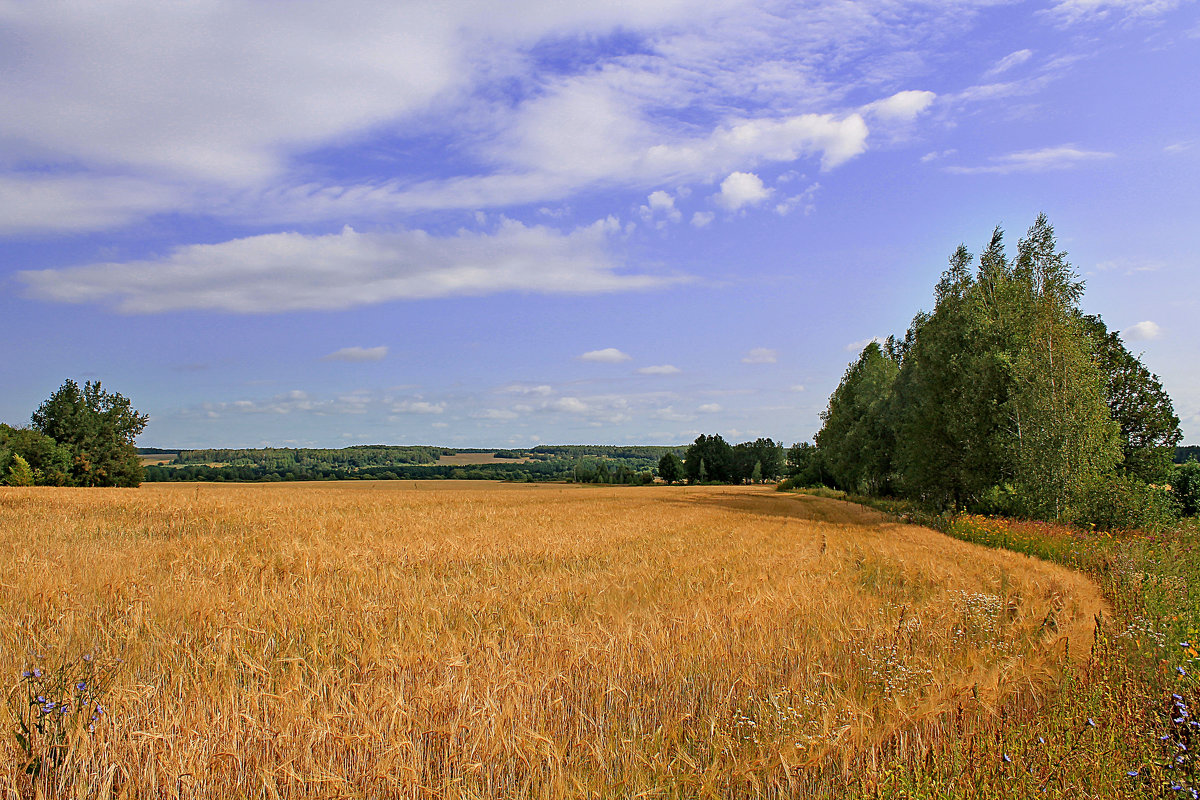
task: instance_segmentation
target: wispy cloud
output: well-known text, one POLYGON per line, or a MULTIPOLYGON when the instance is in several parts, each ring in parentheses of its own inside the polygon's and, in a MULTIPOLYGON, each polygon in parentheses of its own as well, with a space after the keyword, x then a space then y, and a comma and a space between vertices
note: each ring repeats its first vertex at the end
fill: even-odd
POLYGON ((1111 159, 1116 155, 1110 152, 1083 150, 1071 145, 1021 151, 991 158, 992 164, 975 166, 945 166, 944 171, 955 174, 1007 174, 1017 172, 1040 172, 1073 168, 1082 164, 1111 159))
POLYGON ((752 349, 741 359, 742 363, 751 364, 772 364, 777 362, 778 354, 776 350, 770 348, 760 347, 752 349))
POLYGON ((1009 54, 1000 60, 984 73, 984 79, 993 79, 1001 74, 1029 61, 1033 55, 1032 50, 1026 49, 1022 49, 1009 54))
POLYGON ((878 336, 849 343, 842 348, 847 352, 853 352, 857 353, 862 351, 866 346, 872 343, 883 344, 887 339, 878 336))
POLYGON ((381 346, 366 348, 357 346, 343 348, 323 356, 321 360, 328 361, 361 362, 380 361, 388 355, 388 346, 381 346))
POLYGON ((17 273, 31 297, 59 302, 104 304, 129 313, 152 313, 183 309, 203 309, 250 313, 314 309, 341 309, 390 301, 518 291, 569 294, 585 294, 648 289, 668 285, 680 278, 622 273, 606 248, 607 236, 618 228, 613 218, 567 233, 506 220, 494 234, 463 232, 441 238, 419 230, 390 233, 360 233, 348 227, 336 234, 313 236, 296 233, 265 234, 212 245, 183 245, 162 259, 110 263, 17 273))
POLYGON ((637 369, 637 373, 643 375, 671 375, 678 374, 682 371, 679 368, 669 364, 662 365, 646 366, 637 369))

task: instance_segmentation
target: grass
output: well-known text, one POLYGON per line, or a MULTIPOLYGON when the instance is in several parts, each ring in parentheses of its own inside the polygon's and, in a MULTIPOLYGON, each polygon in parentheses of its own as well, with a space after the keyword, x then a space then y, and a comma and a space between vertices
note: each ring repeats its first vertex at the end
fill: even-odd
MULTIPOLYGON (((1101 758, 1126 746, 1085 722, 1098 706, 1090 694, 1121 679, 1094 675, 1110 662, 1092 657, 1097 614, 1110 614, 1095 585, 1075 572, 1022 555, 963 542, 849 504, 749 487, 591 487, 440 483, 359 482, 275 485, 147 485, 138 490, 0 489, 0 672, 17 689, 24 670, 92 655, 119 666, 106 693, 107 714, 64 763, 30 781, 12 740, 0 769, 0 796, 159 797, 725 797, 1002 795, 1015 785, 1039 796, 1079 796, 1078 770, 1057 757, 1101 758), (1019 736, 1048 708, 1058 709, 1043 752, 1019 736)), ((1088 785, 1106 796, 1135 796, 1136 785, 1128 781, 1088 785)))
MULTIPOLYGON (((1048 523, 968 515, 929 516, 899 502, 852 498, 908 520, 930 525, 960 540, 1023 553, 1077 569, 1093 577, 1110 601, 1114 611, 1099 629, 1089 661, 1067 673, 1063 691, 1038 713, 1011 726, 989 747, 991 758, 1000 749, 1033 774, 1022 775, 1016 768, 1007 788, 1013 797, 1041 796, 1055 784, 1038 778, 1037 763, 1076 759, 1078 767, 1062 771, 1057 780, 1070 792, 1098 796, 1197 797, 1200 793, 1196 748, 1200 745, 1200 723, 1192 718, 1200 692, 1200 523, 1193 518, 1166 532, 1099 532, 1048 523), (1081 718, 1092 719, 1094 726, 1076 733, 1061 721, 1081 718), (1086 740, 1104 745, 1098 752, 1076 752, 1086 740)), ((907 795, 923 797, 943 796, 946 760, 915 768, 901 764, 894 772, 907 795)), ((953 794, 988 796, 1000 788, 967 780, 953 794)), ((952 759, 981 744, 974 740, 958 748, 952 759)))

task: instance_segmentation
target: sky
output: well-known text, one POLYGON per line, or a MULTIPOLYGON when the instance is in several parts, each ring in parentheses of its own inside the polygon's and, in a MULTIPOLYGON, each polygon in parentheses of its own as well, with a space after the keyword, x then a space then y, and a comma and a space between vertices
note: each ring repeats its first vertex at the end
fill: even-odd
POLYGON ((171 448, 385 444, 520 448, 542 443, 683 444, 706 432, 737 442, 765 435, 788 444, 812 438, 830 393, 865 342, 904 332, 915 313, 932 305, 934 285, 959 242, 978 254, 999 225, 1011 249, 1042 211, 1088 287, 1082 305, 1117 330, 1171 393, 1188 442, 1200 442, 1200 333, 1200 4, 1183 0, 1056 0, 1029 2, 703 0, 340 2, 0 0, 0 420, 17 426, 66 379, 100 381, 150 417, 138 444, 171 448))

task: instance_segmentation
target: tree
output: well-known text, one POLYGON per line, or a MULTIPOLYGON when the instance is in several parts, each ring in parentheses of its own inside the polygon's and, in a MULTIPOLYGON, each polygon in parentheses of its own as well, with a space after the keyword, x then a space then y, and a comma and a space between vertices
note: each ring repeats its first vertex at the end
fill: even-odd
POLYGON ((82 390, 74 381, 68 380, 32 414, 32 423, 35 430, 53 439, 71 453, 69 476, 71 484, 82 486, 136 486, 144 479, 144 472, 133 442, 146 425, 149 417, 134 410, 129 400, 118 393, 104 391, 99 381, 86 383, 82 390))
POLYGON ((1091 338, 1095 360, 1105 378, 1106 400, 1112 419, 1119 425, 1123 458, 1120 469, 1127 475, 1148 484, 1161 484, 1170 482, 1175 447, 1182 439, 1179 419, 1175 414, 1172 402, 1157 377, 1126 349, 1118 332, 1110 332, 1099 316, 1080 316, 1080 322, 1091 338))
POLYGON ((30 466, 35 484, 62 486, 68 482, 71 459, 71 452, 50 437, 29 428, 16 428, 0 423, 0 475, 7 474, 10 464, 12 454, 20 455, 30 466))
POLYGON ((821 465, 821 454, 819 450, 814 444, 807 442, 794 444, 788 451, 786 464, 788 473, 794 485, 803 487, 823 485, 827 482, 826 477, 821 465))
POLYGON ((668 484, 672 484, 677 481, 682 479, 685 475, 683 461, 673 452, 669 451, 662 456, 658 463, 658 473, 668 484))
POLYGON ((894 434, 890 419, 890 402, 892 385, 898 372, 897 364, 883 352, 878 343, 872 342, 865 347, 857 361, 850 365, 822 414, 823 426, 816 436, 817 445, 822 452, 826 467, 840 489, 872 494, 882 492, 888 485, 894 448, 894 434))
POLYGON ((6 481, 7 485, 17 487, 30 486, 34 485, 34 474, 28 462, 19 454, 14 454, 6 481))
POLYGON ((729 483, 734 477, 734 450, 719 434, 710 436, 701 434, 686 451, 684 461, 685 472, 689 482, 708 482, 729 483))

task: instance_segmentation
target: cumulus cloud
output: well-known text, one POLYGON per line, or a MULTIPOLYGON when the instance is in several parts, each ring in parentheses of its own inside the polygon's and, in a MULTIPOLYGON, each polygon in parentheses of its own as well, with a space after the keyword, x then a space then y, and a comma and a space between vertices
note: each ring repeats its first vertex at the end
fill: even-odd
POLYGON ((637 369, 637 373, 644 375, 670 375, 677 374, 681 372, 679 368, 669 364, 662 365, 646 366, 637 369))
POLYGON ((353 346, 340 349, 322 357, 323 361, 367 362, 374 361, 380 361, 388 355, 388 346, 382 346, 366 348, 357 346, 353 346))
POLYGON ((610 347, 586 352, 577 358, 582 361, 613 364, 631 360, 632 357, 616 348, 610 347))
POLYGON ((991 158, 992 164, 977 166, 946 166, 945 171, 956 174, 1007 174, 1017 172, 1039 172, 1068 169, 1087 163, 1113 158, 1116 154, 1109 152, 1083 150, 1070 145, 1034 150, 1021 151, 991 158))
POLYGON ((989 69, 984 74, 984 79, 992 79, 1005 72, 1029 61, 1033 54, 1031 50, 1027 49, 1023 49, 1011 53, 998 61, 989 69))
POLYGON ((1126 340, 1131 341, 1147 341, 1156 339, 1161 336, 1162 330, 1160 326, 1154 322, 1147 320, 1135 324, 1122 331, 1126 340))
POLYGON ((721 191, 713 198, 716 203, 731 211, 736 211, 748 205, 756 205, 770 196, 772 190, 765 187, 761 179, 753 173, 733 172, 721 182, 721 191))
POLYGON ((697 228, 701 228, 705 227, 713 221, 715 217, 714 212, 698 211, 693 214, 690 224, 697 228))
POLYGON ((660 228, 667 222, 679 222, 682 218, 682 214, 675 206, 675 200, 670 194, 662 190, 656 190, 648 196, 647 204, 640 207, 640 215, 646 222, 655 222, 660 228))
POLYGON ((336 234, 310 235, 295 233, 264 234, 211 245, 183 245, 162 258, 17 273, 31 297, 60 302, 105 304, 127 313, 152 313, 183 309, 204 309, 247 313, 318 309, 342 309, 389 301, 520 291, 546 293, 583 294, 648 289, 668 285, 679 278, 621 273, 606 248, 607 236, 617 228, 612 218, 566 234, 507 220, 493 234, 466 232, 440 237, 418 230, 389 233, 360 233, 348 227, 336 234))
POLYGON ((698 407, 698 411, 705 413, 717 413, 723 410, 721 405, 714 403, 710 403, 708 404, 703 404, 698 407))
POLYGON ((763 347, 752 349, 741 359, 742 363, 751 364, 767 364, 776 363, 778 354, 776 350, 763 347))

